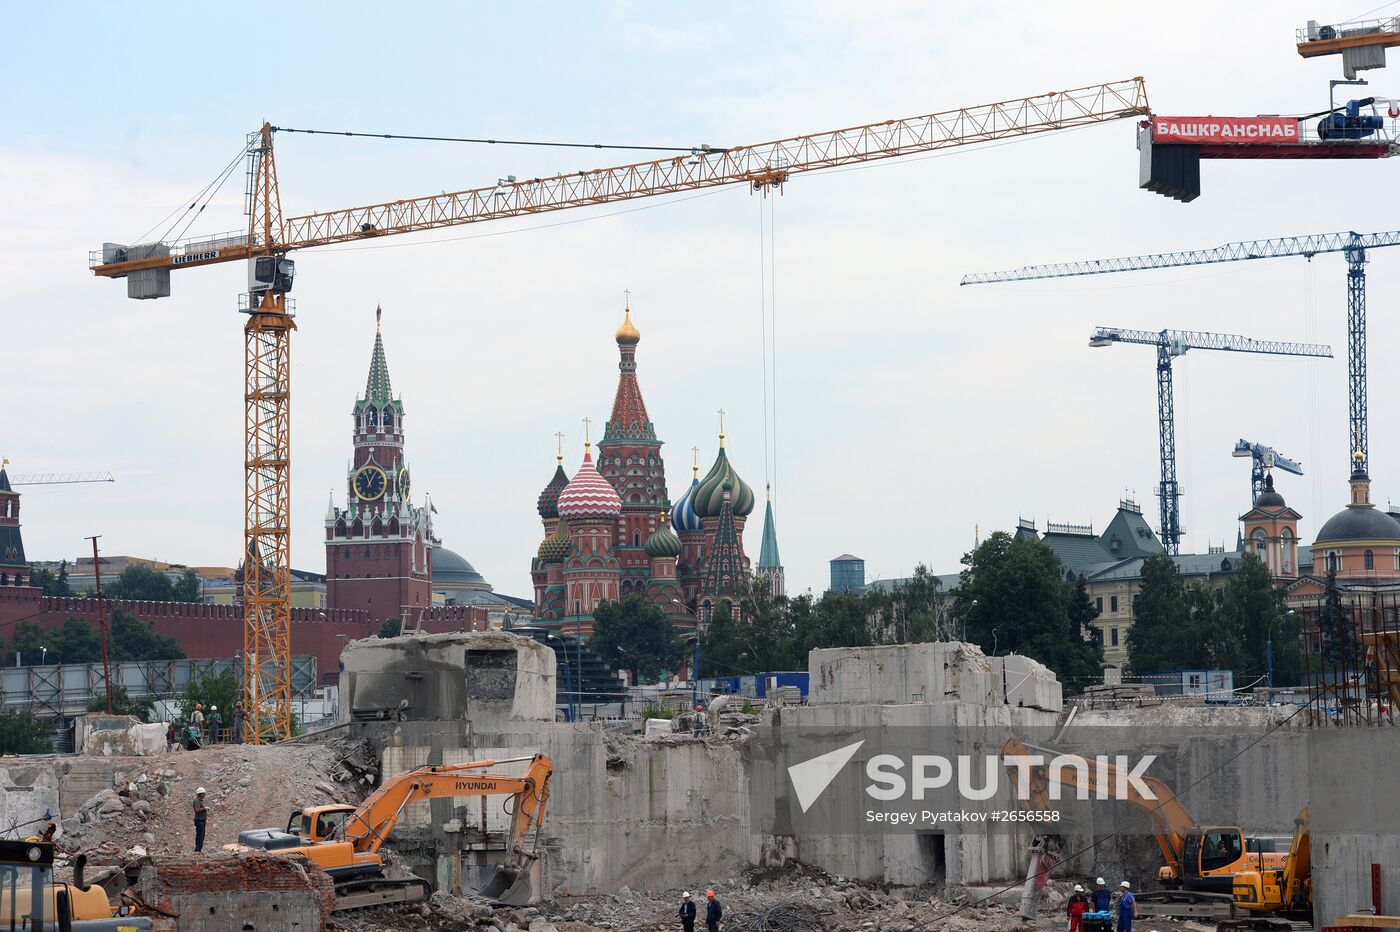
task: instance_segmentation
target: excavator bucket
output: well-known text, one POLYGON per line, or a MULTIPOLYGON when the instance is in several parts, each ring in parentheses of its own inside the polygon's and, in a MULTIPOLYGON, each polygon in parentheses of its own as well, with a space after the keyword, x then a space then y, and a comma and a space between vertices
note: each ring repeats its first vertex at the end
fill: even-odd
POLYGON ((531 869, 509 865, 502 865, 497 871, 490 881, 478 891, 478 895, 491 901, 511 906, 526 906, 535 901, 535 893, 531 869))

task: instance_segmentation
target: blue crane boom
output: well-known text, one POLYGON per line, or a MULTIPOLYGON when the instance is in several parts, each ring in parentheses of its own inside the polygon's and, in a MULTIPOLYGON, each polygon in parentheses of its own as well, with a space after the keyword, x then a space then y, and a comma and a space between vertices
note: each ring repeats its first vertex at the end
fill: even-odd
POLYGON ((1161 518, 1160 536, 1167 553, 1174 555, 1179 552, 1181 534, 1179 500, 1181 492, 1177 478, 1175 442, 1172 360, 1192 349, 1212 350, 1277 355, 1328 357, 1333 355, 1330 346, 1273 341, 1262 341, 1238 335, 1192 331, 1164 330, 1156 332, 1098 326, 1090 337, 1089 346, 1096 347, 1125 343, 1156 346, 1157 352, 1157 370, 1160 480, 1158 488, 1159 510, 1161 518))
POLYGON ((1344 253, 1347 263, 1349 433, 1348 438, 1348 472, 1353 476, 1369 475, 1369 449, 1367 395, 1365 276, 1366 250, 1400 244, 1400 230, 1363 234, 1352 231, 1234 242, 1211 248, 1125 257, 1025 266, 1017 269, 965 275, 959 284, 969 285, 1058 278, 1296 256, 1310 259, 1324 253, 1344 253))
POLYGON ((1301 477, 1304 473, 1301 464, 1279 453, 1269 446, 1240 439, 1233 449, 1232 456, 1237 457, 1250 457, 1252 461, 1251 480, 1252 502, 1256 502, 1263 489, 1268 468, 1276 468, 1301 477))

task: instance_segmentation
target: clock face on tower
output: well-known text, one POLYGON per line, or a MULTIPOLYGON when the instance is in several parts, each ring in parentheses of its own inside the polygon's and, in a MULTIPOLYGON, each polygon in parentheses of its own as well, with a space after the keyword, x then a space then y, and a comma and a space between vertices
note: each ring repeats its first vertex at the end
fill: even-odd
POLYGON ((409 500, 411 487, 410 480, 409 468, 405 467, 398 472, 397 489, 400 499, 405 501, 409 500))
POLYGON ((361 468, 354 476, 353 485, 357 496, 362 500, 373 501, 382 497, 386 489, 387 479, 385 472, 377 466, 368 465, 361 468))

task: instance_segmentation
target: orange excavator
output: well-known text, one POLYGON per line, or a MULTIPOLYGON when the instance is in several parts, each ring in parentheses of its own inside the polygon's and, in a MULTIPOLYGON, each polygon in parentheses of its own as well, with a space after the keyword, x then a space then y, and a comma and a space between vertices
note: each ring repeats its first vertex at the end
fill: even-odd
POLYGON ((526 905, 535 899, 531 868, 539 856, 537 848, 553 768, 548 756, 536 756, 421 767, 395 775, 358 806, 344 804, 308 807, 293 811, 286 830, 262 829, 240 832, 238 845, 275 854, 303 854, 335 880, 337 911, 425 900, 431 891, 427 882, 418 877, 388 878, 379 850, 409 804, 430 799, 487 796, 511 797, 511 824, 505 861, 478 895, 506 905, 526 905), (524 776, 513 776, 490 772, 490 767, 529 760, 524 776), (535 843, 527 848, 526 839, 533 831, 535 843))
POLYGON ((1034 766, 1029 769, 1029 810, 1050 812, 1057 808, 1048 791, 1051 782, 1071 789, 1082 798, 1124 800, 1145 811, 1152 821, 1154 837, 1165 860, 1157 875, 1164 891, 1137 894, 1140 916, 1183 916, 1230 915, 1236 875, 1246 872, 1275 872, 1283 869, 1288 856, 1282 848, 1286 841, 1272 836, 1246 836, 1239 826, 1200 826, 1168 785, 1149 776, 1137 779, 1156 799, 1143 794, 1112 765, 1025 744, 1014 737, 1003 745, 1002 758, 1015 773, 1014 759, 1037 756, 1048 762, 1057 758, 1063 766, 1034 766))

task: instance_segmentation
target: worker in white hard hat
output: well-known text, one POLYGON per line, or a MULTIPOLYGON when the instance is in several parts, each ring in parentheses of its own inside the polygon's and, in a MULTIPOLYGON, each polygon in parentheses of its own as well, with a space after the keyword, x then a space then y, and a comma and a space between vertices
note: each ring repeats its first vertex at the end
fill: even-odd
POLYGON ((1135 898, 1131 891, 1130 881, 1125 880, 1120 883, 1121 892, 1118 900, 1117 909, 1118 915, 1117 932, 1131 932, 1133 920, 1136 916, 1136 909, 1135 898))
POLYGON ((1106 887, 1106 880, 1102 877, 1098 877, 1095 881, 1095 888, 1090 894, 1093 912, 1109 912, 1111 904, 1111 893, 1106 887))
POLYGON ((1090 910, 1090 901, 1082 885, 1076 884, 1066 906, 1069 925, 1068 928, 1069 932, 1082 932, 1083 926, 1083 915, 1090 910))
POLYGON ((217 705, 211 705, 206 720, 210 743, 215 744, 219 743, 222 724, 222 717, 218 710, 217 705))
POLYGON ((693 932, 697 914, 697 908, 689 891, 684 891, 682 895, 681 902, 678 914, 683 932, 693 932))
POLYGON ((195 853, 201 852, 204 842, 208 813, 205 797, 207 792, 205 787, 201 786, 197 788, 193 804, 195 836, 195 853))

